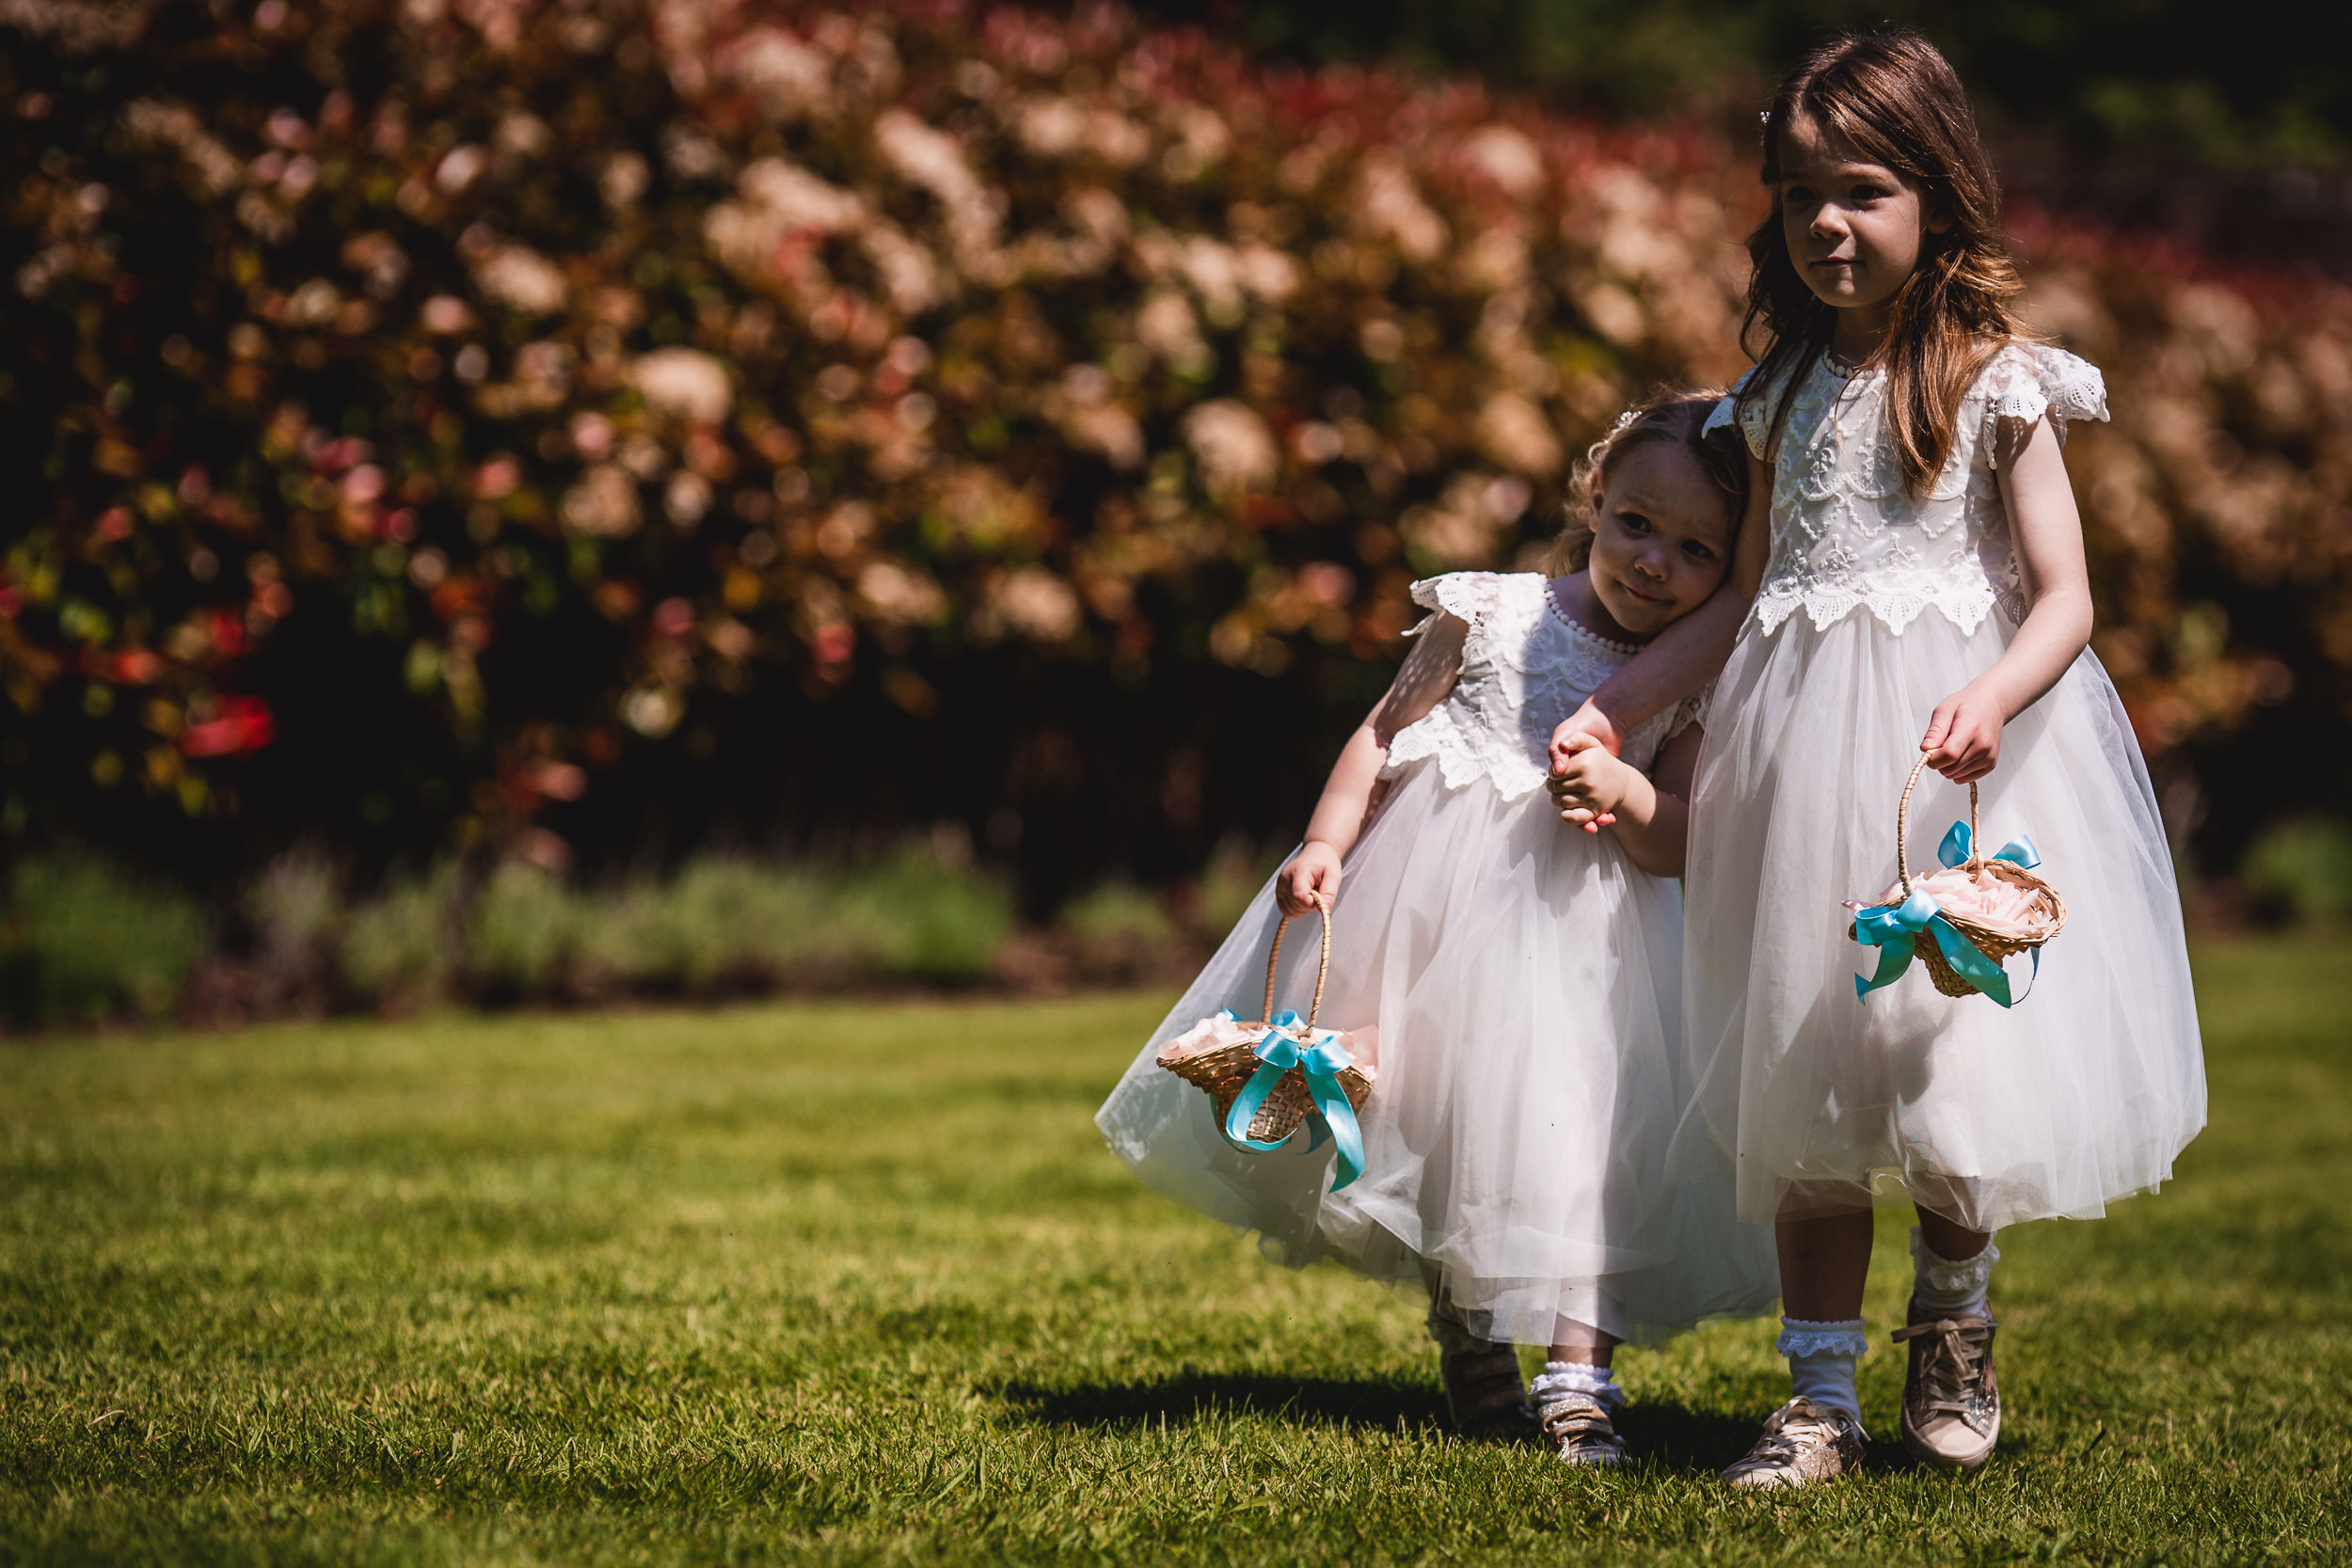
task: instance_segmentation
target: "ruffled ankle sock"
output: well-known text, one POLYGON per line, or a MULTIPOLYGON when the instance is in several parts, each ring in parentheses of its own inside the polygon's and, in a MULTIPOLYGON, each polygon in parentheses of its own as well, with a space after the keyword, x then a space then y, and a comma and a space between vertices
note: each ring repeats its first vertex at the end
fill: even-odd
POLYGON ((1783 1328, 1774 1348, 1788 1360, 1793 1393, 1824 1407, 1839 1410, 1859 1421, 1861 1417, 1855 1379, 1856 1363, 1869 1343, 1863 1320, 1825 1322, 1783 1318, 1783 1328))
POLYGON ((1625 1395, 1610 1368, 1577 1362, 1546 1361, 1541 1373, 1530 1384, 1530 1391, 1538 1412, 1563 1395, 1572 1393, 1590 1395, 1613 1409, 1624 1402, 1625 1395))
POLYGON ((1915 1265, 1914 1301, 1921 1309, 1941 1315, 1989 1317, 1988 1291, 1990 1273, 2001 1255, 1990 1240, 1979 1255, 1957 1262, 1940 1257, 1928 1245, 1918 1226, 1911 1230, 1911 1248, 1915 1265))

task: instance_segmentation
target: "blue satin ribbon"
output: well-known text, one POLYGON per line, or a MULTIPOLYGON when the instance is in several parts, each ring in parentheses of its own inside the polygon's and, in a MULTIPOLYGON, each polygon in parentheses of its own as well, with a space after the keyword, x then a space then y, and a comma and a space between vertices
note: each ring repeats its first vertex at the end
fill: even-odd
MULTIPOLYGON (((1938 859, 1946 868, 1957 868, 1969 859, 1972 841, 1971 830, 1965 821, 1956 821, 1938 847, 1938 859)), ((1992 858, 2007 861, 2029 870, 2041 863, 2041 857, 2029 835, 2020 834, 2004 845, 1992 858)))
POLYGON ((1224 1132, 1234 1145, 1256 1151, 1272 1151, 1284 1146, 1289 1138, 1268 1142, 1248 1138, 1248 1130, 1273 1089, 1292 1068, 1300 1069, 1316 1111, 1311 1121, 1309 1150, 1319 1148, 1327 1132, 1335 1148, 1337 1170, 1333 1192, 1348 1186, 1363 1172, 1364 1155, 1361 1130, 1337 1073, 1354 1064, 1335 1031, 1320 1031, 1320 1037, 1310 1039, 1305 1023, 1295 1011, 1285 1010, 1269 1021, 1269 1030, 1253 1047, 1261 1064, 1234 1101, 1225 1120, 1224 1132))
MULTIPOLYGON (((1915 955, 1915 937, 1923 930, 1929 933, 1950 966, 1979 990, 2005 1008, 2014 1005, 2008 977, 2000 966, 1966 939, 1945 918, 1935 899, 1920 887, 1900 903, 1866 908, 1855 915, 1851 935, 1857 942, 1881 949, 1877 971, 1871 977, 1854 976, 1858 1000, 1901 976, 1915 955)), ((1968 823, 1957 820, 1938 847, 1938 860, 1949 869, 1968 862, 1973 840, 1968 823)), ((2007 843, 1994 857, 2030 870, 2042 860, 2029 836, 2022 834, 2007 843)), ((2034 950, 2034 974, 2038 976, 2039 948, 2034 950)))

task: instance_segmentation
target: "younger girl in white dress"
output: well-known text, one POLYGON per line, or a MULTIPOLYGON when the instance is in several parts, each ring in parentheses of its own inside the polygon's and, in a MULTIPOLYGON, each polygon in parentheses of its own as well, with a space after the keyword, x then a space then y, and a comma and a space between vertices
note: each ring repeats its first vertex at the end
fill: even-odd
MULTIPOLYGON (((1994 1447, 2000 1412, 1986 1292, 1996 1227, 2043 1216, 2096 1217, 2111 1200, 2157 1187, 2205 1117, 2201 1048, 2170 858, 2145 769, 2114 688, 2086 645, 2092 619, 2080 526, 2059 449, 2067 420, 2106 418, 2104 385, 2091 366, 2024 337, 2009 312, 2019 287, 1999 238, 1995 192, 1960 85, 1940 55, 1914 34, 1851 35, 1818 48, 1785 81, 1767 118, 1763 174, 1774 209, 1754 236, 1750 322, 1766 329, 1767 350, 1718 415, 1740 429, 1757 463, 1732 591, 1668 634, 1562 730, 1602 735, 1721 671, 1694 788, 1689 863, 1688 1015, 1694 1052, 1713 1062, 1688 1143, 1735 1152, 1742 1217, 1777 1221, 1788 1354, 1797 1391, 1727 1478, 1743 1485, 1798 1485, 1851 1468, 1863 1450, 1854 1377, 1874 1201, 1910 1201, 1918 1211, 1901 1437, 1915 1458, 1939 1468, 1976 1468, 1994 1447), (1985 849, 2029 833, 2070 913, 2016 1007, 1939 994, 1920 969, 1859 997, 1879 956, 1853 942, 1848 898, 1873 903, 1895 879, 1894 813, 1905 777, 1923 752, 1932 769, 1910 809, 1912 865, 1925 864, 1979 782, 1985 849)), ((1609 803, 1564 784, 1571 817, 1591 817, 1609 803)))
MULTIPOLYGON (((1327 1256, 1370 1277, 1427 1282, 1442 1374, 1457 1423, 1527 1416, 1513 1343, 1550 1347, 1534 1415, 1565 1461, 1614 1464, 1613 1345, 1661 1338, 1708 1317, 1765 1311, 1776 1291, 1769 1231, 1736 1223, 1727 1164, 1696 1161, 1678 1186, 1666 1180, 1667 1149, 1692 1093, 1680 1023, 1681 796, 1699 745, 1691 702, 1631 729, 1619 760, 1598 752, 1584 759, 1591 787, 1622 800, 1614 838, 1564 829, 1544 796, 1546 741, 1555 724, 1633 656, 1634 646, 1707 599, 1724 576, 1746 474, 1737 450, 1702 435, 1712 394, 1670 394, 1629 415, 1589 459, 1590 523, 1564 534, 1565 575, 1461 573, 1416 583, 1413 597, 1430 610, 1391 690, 1343 749, 1297 854, 1279 871, 1114 1091, 1096 1119, 1112 1147, 1154 1188, 1232 1225, 1261 1230, 1268 1254, 1295 1264, 1327 1256), (1223 1140, 1206 1095, 1155 1066, 1153 1047, 1224 1007, 1255 1018, 1267 953, 1282 915, 1308 912, 1316 895, 1331 902, 1332 958, 1320 1018, 1330 1028, 1377 1030, 1376 1083, 1361 1116, 1364 1172, 1341 1191, 1325 1190, 1332 1157, 1299 1135, 1280 1153, 1243 1153, 1223 1140)), ((1316 968, 1311 922, 1284 947, 1279 1006, 1304 1007, 1316 968)))

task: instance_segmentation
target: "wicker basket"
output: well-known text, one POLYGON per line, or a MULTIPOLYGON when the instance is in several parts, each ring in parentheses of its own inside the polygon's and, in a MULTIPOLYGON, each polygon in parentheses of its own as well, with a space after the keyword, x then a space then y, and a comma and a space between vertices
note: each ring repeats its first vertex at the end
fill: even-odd
MULTIPOLYGON (((1163 1047, 1156 1057, 1158 1065, 1205 1091, 1213 1101, 1218 1126, 1222 1128, 1236 1098, 1262 1065, 1252 1041, 1239 1041, 1187 1051, 1176 1041, 1163 1047)), ((1248 1126, 1247 1137, 1260 1143, 1279 1143, 1290 1137, 1305 1119, 1312 1101, 1302 1072, 1294 1067, 1281 1079, 1248 1126)), ((1321 893, 1311 895, 1321 924, 1321 958, 1305 1033, 1311 1038, 1319 1014, 1330 957, 1329 909, 1321 893)), ((1262 1020, 1236 1025, 1257 1037, 1273 1028, 1275 977, 1283 936, 1292 918, 1286 915, 1277 930, 1269 956, 1262 1020)), ((1359 1111, 1373 1089, 1373 1069, 1349 1065, 1335 1074, 1352 1108, 1359 1111)))
MULTIPOLYGON (((1990 929, 1963 915, 1945 912, 1942 917, 1959 933, 1996 964, 2016 954, 2037 948, 2058 934, 2066 921, 2066 906, 2056 889, 2031 872, 2006 860, 1982 858, 1978 784, 1969 784, 1969 856, 1963 866, 1973 878, 1986 872, 2026 892, 2036 926, 2031 936, 1990 929)), ((1978 993, 1978 988, 1955 971, 1930 932, 1920 931, 1914 939, 1914 947, 1936 989, 1947 996, 1964 997, 1978 993)), ((1924 754, 1910 771, 1899 806, 1897 850, 1899 883, 1907 899, 1913 891, 1905 847, 1910 801, 1928 759, 1924 754)))

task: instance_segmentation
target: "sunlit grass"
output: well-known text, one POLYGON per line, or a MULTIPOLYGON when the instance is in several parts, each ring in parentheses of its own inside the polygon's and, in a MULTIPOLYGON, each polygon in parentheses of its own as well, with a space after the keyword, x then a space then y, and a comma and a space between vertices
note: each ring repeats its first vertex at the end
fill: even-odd
MULTIPOLYGON (((775 1006, 723 1012, 364 1023, 16 1046, 0 1059, 0 1560, 536 1562, 1197 1558, 1222 1560, 2327 1561, 2345 1552, 2352 1231, 2340 1204, 2352 1174, 2352 968, 2319 946, 2263 945, 2201 956, 2215 1119, 2165 1196, 2122 1204, 2107 1222, 2018 1227, 1995 1282, 2009 1422, 2000 1457, 1973 1481, 1924 1475, 1899 1464, 1789 1499, 1730 1497, 1711 1478, 1781 1391, 1767 1324, 1723 1324, 1623 1362, 1635 1466, 1621 1477, 1569 1474, 1535 1450, 1448 1440, 1416 1303, 1331 1271, 1280 1272, 1240 1239, 1145 1192, 1098 1145, 1089 1113, 1165 1005, 1152 996, 1032 1004, 775 1006)), ((1890 1434, 1901 1367, 1884 1348, 1864 1364, 1872 1424, 1890 1434)), ((1902 1252, 1883 1244, 1868 1305, 1880 1330, 1895 1325, 1902 1252)))

